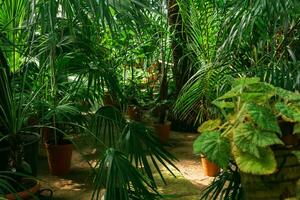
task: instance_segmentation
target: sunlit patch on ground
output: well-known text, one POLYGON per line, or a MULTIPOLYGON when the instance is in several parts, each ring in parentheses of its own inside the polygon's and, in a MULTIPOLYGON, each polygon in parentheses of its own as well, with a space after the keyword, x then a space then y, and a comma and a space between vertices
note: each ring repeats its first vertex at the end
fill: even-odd
POLYGON ((62 190, 80 191, 84 189, 82 188, 86 185, 85 184, 81 184, 77 183, 72 180, 62 179, 61 179, 57 181, 52 184, 57 188, 61 189, 62 190))

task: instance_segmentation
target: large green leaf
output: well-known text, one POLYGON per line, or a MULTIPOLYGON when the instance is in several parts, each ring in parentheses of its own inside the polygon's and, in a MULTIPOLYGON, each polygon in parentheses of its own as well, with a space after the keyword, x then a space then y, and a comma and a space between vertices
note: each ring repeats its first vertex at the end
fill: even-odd
POLYGON ((234 80, 232 85, 234 86, 243 85, 243 86, 253 84, 258 83, 260 82, 260 78, 256 77, 248 78, 246 77, 242 77, 234 80))
POLYGON ((214 120, 210 120, 206 121, 203 123, 202 123, 200 127, 198 127, 197 131, 200 133, 207 131, 212 131, 216 129, 220 126, 221 122, 221 120, 220 119, 216 119, 214 120))
POLYGON ((293 134, 300 134, 300 123, 299 122, 294 125, 293 134))
POLYGON ((229 162, 230 156, 230 143, 228 139, 223 137, 221 137, 221 132, 219 131, 208 131, 210 132, 205 132, 200 135, 196 140, 193 145, 195 154, 204 154, 207 158, 209 160, 215 163, 221 167, 223 168, 227 167, 229 162))
POLYGON ((156 187, 153 186, 148 179, 147 179, 140 173, 138 169, 133 166, 132 164, 123 153, 112 148, 105 151, 105 153, 103 157, 100 161, 98 166, 94 170, 95 175, 93 180, 94 190, 91 199, 98 199, 102 189, 104 188, 106 189, 105 196, 104 200, 113 200, 117 199, 124 200, 129 200, 131 195, 136 195, 138 199, 148 199, 146 200, 154 199, 158 194, 156 187))
POLYGON ((293 122, 300 122, 300 110, 299 106, 290 105, 280 102, 279 102, 275 104, 275 106, 276 110, 281 114, 284 119, 293 122))
POLYGON ((276 89, 276 94, 280 97, 286 100, 291 101, 300 101, 300 94, 298 93, 292 92, 278 87, 274 88, 276 89))
POLYGON ((233 140, 235 145, 242 151, 252 155, 258 158, 259 158, 263 155, 260 155, 260 150, 259 152, 260 147, 267 147, 271 145, 278 144, 283 144, 281 140, 279 139, 275 133, 261 130, 252 126, 249 122, 244 124, 240 124, 235 130, 234 128, 234 133, 233 140))
POLYGON ((261 155, 260 158, 257 157, 245 152, 241 151, 239 148, 235 147, 233 150, 233 154, 236 162, 239 168, 242 172, 254 174, 259 175, 264 175, 271 174, 275 172, 277 168, 277 165, 274 154, 271 149, 272 148, 259 148, 259 154, 261 155))
POLYGON ((245 86, 244 90, 243 88, 243 93, 241 93, 241 100, 244 101, 248 102, 251 101, 262 103, 264 103, 268 102, 269 99, 275 95, 275 88, 271 85, 267 83, 261 82, 257 83, 245 86))
POLYGON ((247 103, 245 106, 245 112, 250 115, 251 118, 258 126, 260 128, 263 130, 279 133, 280 133, 280 128, 277 122, 277 119, 269 108, 253 103, 247 103))
POLYGON ((221 109, 228 108, 234 108, 234 103, 232 102, 227 102, 223 100, 219 101, 217 100, 212 102, 213 104, 221 109))
POLYGON ((234 87, 229 91, 220 97, 215 100, 218 101, 222 101, 220 100, 230 99, 238 96, 242 88, 242 87, 243 86, 239 85, 235 87, 234 87))

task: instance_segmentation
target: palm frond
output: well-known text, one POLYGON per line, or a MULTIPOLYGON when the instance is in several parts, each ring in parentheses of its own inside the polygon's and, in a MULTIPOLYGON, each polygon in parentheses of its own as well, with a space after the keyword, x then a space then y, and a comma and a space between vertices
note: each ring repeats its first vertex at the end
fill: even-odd
POLYGON ((157 172, 158 172, 162 180, 166 183, 161 171, 162 166, 163 167, 168 170, 171 174, 175 176, 172 170, 180 170, 172 163, 177 160, 173 155, 168 152, 160 143, 156 135, 149 129, 144 125, 137 122, 130 122, 124 129, 121 136, 119 147, 121 151, 125 153, 128 157, 131 162, 133 162, 135 167, 141 169, 142 173, 146 175, 153 185, 156 187, 155 181, 153 175, 153 169, 157 172))
POLYGON ((106 188, 104 195, 104 200, 113 200, 117 199, 121 200, 138 199, 153 200, 158 194, 157 190, 151 185, 147 179, 143 177, 140 173, 128 160, 126 156, 122 153, 112 148, 107 150, 99 165, 96 170, 96 174, 94 180, 94 187, 95 187, 92 199, 100 199, 101 189, 106 188))

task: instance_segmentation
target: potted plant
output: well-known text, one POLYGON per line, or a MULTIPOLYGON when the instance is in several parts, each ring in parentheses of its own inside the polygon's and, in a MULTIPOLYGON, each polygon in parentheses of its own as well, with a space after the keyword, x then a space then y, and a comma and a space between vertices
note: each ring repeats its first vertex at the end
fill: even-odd
MULTIPOLYGON (((39 135, 33 131, 30 127, 27 127, 28 115, 28 108, 34 97, 29 99, 25 91, 21 90, 17 92, 15 88, 13 88, 13 80, 9 78, 7 74, 9 72, 4 68, 0 66, 0 146, 1 144, 0 153, 0 170, 2 174, 0 174, 1 178, 7 178, 5 184, 10 185, 10 189, 1 191, 2 192, 10 193, 12 191, 15 193, 21 193, 32 187, 38 187, 39 183, 35 180, 31 178, 24 178, 37 174, 37 158, 39 135), (28 188, 26 183, 30 181, 32 183, 28 188)), ((27 80, 24 77, 23 81, 27 80)))
POLYGON ((173 163, 176 159, 168 152, 165 149, 153 132, 153 131, 141 123, 131 120, 126 120, 120 110, 112 106, 103 106, 92 115, 91 134, 97 141, 97 146, 106 151, 99 159, 98 165, 94 169, 95 176, 93 180, 94 189, 92 198, 99 198, 105 188, 104 199, 156 199, 159 195, 157 191, 157 185, 153 175, 154 170, 161 177, 163 182, 166 183, 160 168, 161 166, 174 175, 169 166, 176 167, 173 163), (147 160, 148 156, 152 158, 147 160))
MULTIPOLYGON (((296 190, 296 183, 300 176, 300 166, 293 152, 297 150, 297 147, 290 148, 282 141, 282 136, 290 133, 283 132, 279 125, 282 121, 295 123, 297 126, 300 121, 300 94, 275 87, 264 82, 260 82, 259 78, 241 78, 234 81, 231 90, 212 102, 220 109, 225 118, 206 121, 199 128, 201 134, 194 143, 194 152, 198 154, 202 154, 222 168, 226 168, 231 160, 235 163, 240 172, 246 199, 277 199, 295 196, 296 190)), ((298 133, 296 129, 292 132, 298 133)))
POLYGON ((70 139, 66 139, 65 135, 66 136, 69 129, 73 130, 71 126, 68 126, 68 124, 75 124, 77 117, 80 113, 78 109, 67 101, 69 100, 65 98, 61 100, 55 105, 51 104, 52 103, 47 104, 47 112, 43 116, 43 122, 46 128, 47 132, 47 136, 44 141, 47 153, 49 167, 51 174, 59 176, 63 176, 69 173, 71 163, 72 153, 73 149, 73 145, 70 139))
POLYGON ((154 116, 157 117, 157 121, 154 123, 154 127, 156 132, 158 135, 161 142, 162 143, 167 143, 170 137, 171 127, 171 122, 167 120, 169 108, 168 103, 170 101, 166 100, 164 100, 159 103, 157 103, 157 105, 154 110, 155 114, 154 116))

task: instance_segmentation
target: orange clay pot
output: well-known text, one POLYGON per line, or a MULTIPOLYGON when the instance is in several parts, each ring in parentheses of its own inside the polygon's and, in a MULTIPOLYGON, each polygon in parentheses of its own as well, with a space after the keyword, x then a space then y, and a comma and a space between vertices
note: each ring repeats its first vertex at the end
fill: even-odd
POLYGON ((73 145, 70 141, 64 140, 62 144, 57 145, 49 144, 46 143, 46 147, 48 158, 48 163, 50 171, 52 175, 61 176, 67 175, 70 169, 71 163, 72 153, 73 149, 73 145))
POLYGON ((131 119, 136 121, 140 121, 141 119, 141 114, 140 110, 137 106, 129 105, 128 107, 127 114, 130 120, 131 119))
POLYGON ((22 182, 34 181, 37 183, 32 187, 30 188, 25 191, 19 192, 16 194, 16 196, 12 194, 7 194, 5 197, 9 200, 15 200, 19 199, 28 200, 33 198, 33 195, 38 193, 40 189, 41 186, 40 183, 34 180, 26 179, 25 178, 22 182))
POLYGON ((161 143, 167 143, 170 137, 171 127, 171 122, 166 122, 163 124, 155 124, 154 126, 155 130, 159 137, 161 143))
POLYGON ((217 176, 220 171, 220 170, 219 166, 218 166, 204 157, 201 157, 201 160, 204 173, 206 176, 215 177, 217 176))

